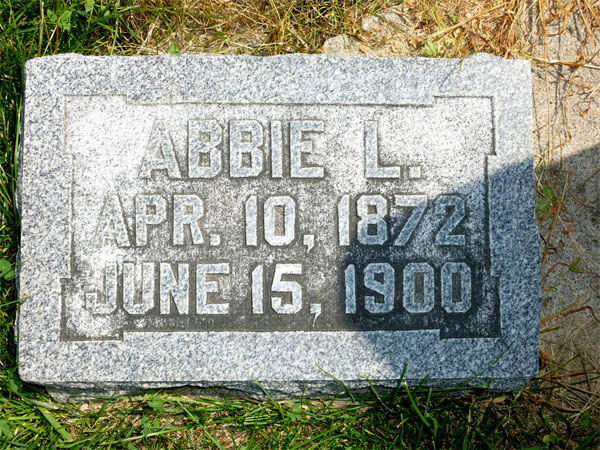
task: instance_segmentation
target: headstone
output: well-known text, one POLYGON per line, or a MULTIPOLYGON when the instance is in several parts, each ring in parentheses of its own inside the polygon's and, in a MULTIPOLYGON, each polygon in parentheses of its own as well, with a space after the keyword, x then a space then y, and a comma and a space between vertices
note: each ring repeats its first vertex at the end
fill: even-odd
POLYGON ((361 58, 303 55, 267 57, 188 55, 144 57, 90 57, 62 55, 27 62, 19 188, 22 226, 18 291, 23 299, 18 320, 19 371, 23 380, 48 386, 53 392, 101 393, 173 386, 190 386, 256 394, 263 388, 278 396, 315 395, 340 391, 342 382, 348 387, 395 386, 398 379, 437 387, 489 383, 492 389, 509 391, 537 374, 539 313, 541 304, 539 244, 534 214, 530 63, 481 55, 462 60, 361 58))

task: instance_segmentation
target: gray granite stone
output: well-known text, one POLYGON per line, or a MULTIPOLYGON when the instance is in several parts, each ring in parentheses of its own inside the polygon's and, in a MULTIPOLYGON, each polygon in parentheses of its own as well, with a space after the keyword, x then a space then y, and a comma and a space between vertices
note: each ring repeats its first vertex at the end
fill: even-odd
POLYGON ((537 374, 539 313, 541 305, 539 241, 534 217, 530 63, 479 55, 463 60, 362 58, 304 55, 269 57, 190 55, 143 57, 89 57, 62 55, 27 62, 23 141, 20 154, 19 199, 22 216, 19 291, 24 300, 18 316, 18 367, 23 380, 47 386, 55 395, 133 391, 147 388, 189 386, 206 393, 230 391, 253 395, 262 392, 255 381, 278 396, 320 395, 341 390, 340 379, 349 387, 394 386, 406 367, 405 380, 414 385, 426 377, 430 386, 489 383, 492 389, 509 391, 537 374))

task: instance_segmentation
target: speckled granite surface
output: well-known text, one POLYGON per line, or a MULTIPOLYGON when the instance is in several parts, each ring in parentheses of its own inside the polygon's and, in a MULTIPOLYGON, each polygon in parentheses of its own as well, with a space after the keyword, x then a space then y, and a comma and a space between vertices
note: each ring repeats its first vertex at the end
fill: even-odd
POLYGON ((342 386, 336 379, 351 387, 394 386, 406 366, 406 381, 417 384, 425 375, 432 386, 490 383, 493 389, 511 390, 537 374, 540 295, 538 234, 534 214, 531 126, 531 84, 529 63, 478 55, 464 60, 351 58, 319 55, 293 55, 263 58, 239 56, 187 55, 144 57, 89 57, 62 55, 28 61, 19 180, 19 197, 22 219, 19 279, 20 295, 26 298, 18 315, 19 370, 23 380, 47 386, 55 395, 133 391, 153 387, 192 386, 205 393, 226 391, 260 395, 256 380, 279 397, 336 393, 342 386))

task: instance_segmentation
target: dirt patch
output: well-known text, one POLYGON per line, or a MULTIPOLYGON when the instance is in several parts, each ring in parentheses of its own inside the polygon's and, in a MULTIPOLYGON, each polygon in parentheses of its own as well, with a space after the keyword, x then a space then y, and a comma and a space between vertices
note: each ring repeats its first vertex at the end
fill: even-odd
MULTIPOLYGON (((539 213, 544 252, 543 281, 545 292, 541 340, 542 362, 546 363, 541 372, 549 377, 559 373, 583 373, 563 381, 589 392, 567 388, 562 393, 564 404, 581 409, 596 406, 600 391, 598 372, 600 366, 600 217, 600 45, 598 28, 590 35, 581 14, 575 13, 562 33, 550 38, 539 37, 536 50, 548 60, 581 63, 573 67, 566 64, 536 65, 533 70, 534 112, 535 125, 534 142, 537 158, 538 188, 557 200, 552 200, 548 211, 539 213)), ((555 34, 559 32, 558 26, 552 26, 548 31, 555 34)))

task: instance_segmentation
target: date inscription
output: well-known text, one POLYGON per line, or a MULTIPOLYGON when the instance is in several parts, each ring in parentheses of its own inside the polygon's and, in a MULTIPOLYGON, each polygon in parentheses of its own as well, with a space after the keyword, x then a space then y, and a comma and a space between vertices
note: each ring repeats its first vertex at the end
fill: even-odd
MULTIPOLYGON (((494 154, 489 117, 482 119, 483 133, 489 133, 489 148, 470 147, 469 130, 449 119, 461 100, 452 98, 420 111, 397 107, 382 112, 373 107, 347 107, 342 114, 326 107, 285 107, 268 112, 267 106, 184 108, 180 117, 170 120, 159 107, 149 115, 146 106, 122 105, 143 117, 135 142, 121 134, 96 131, 94 151, 128 155, 129 168, 114 173, 107 167, 108 180, 85 179, 95 155, 72 148, 74 166, 73 215, 85 218, 86 230, 74 230, 74 264, 78 276, 63 282, 63 340, 122 338, 122 331, 306 331, 438 329, 442 338, 496 336, 500 333, 498 285, 489 256, 488 189, 487 158, 494 154), (436 121, 448 138, 448 146, 428 142, 427 130, 403 127, 402 119, 408 113, 436 121), (466 180, 460 177, 466 167, 480 166, 480 176, 466 180)), ((66 139, 79 143, 79 128, 72 125, 66 139)), ((476 99, 478 107, 490 115, 488 99, 476 99)))

